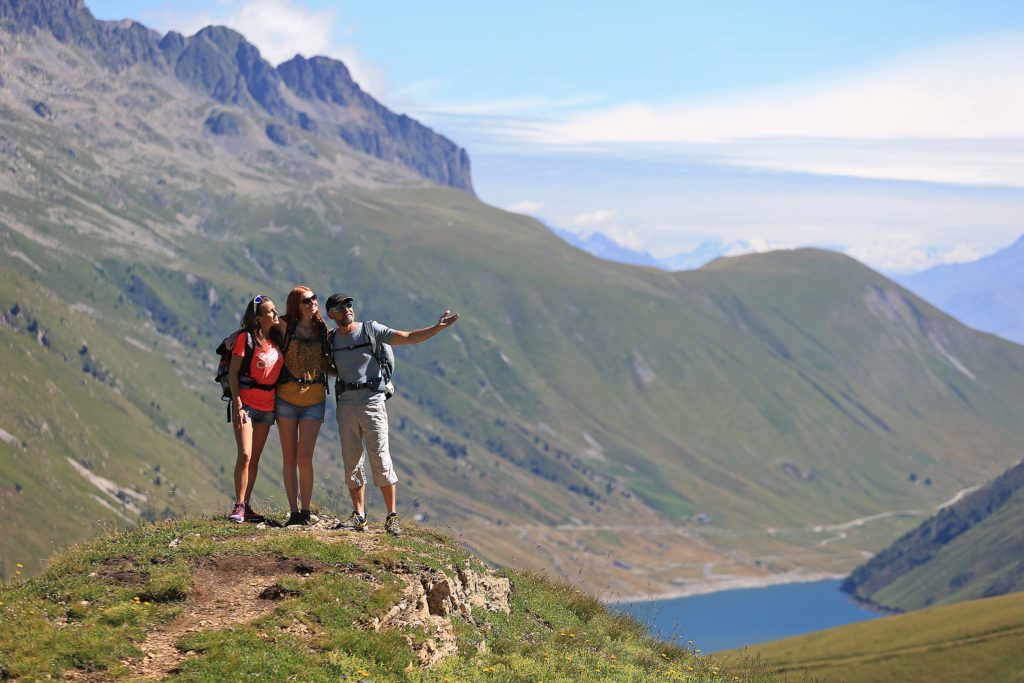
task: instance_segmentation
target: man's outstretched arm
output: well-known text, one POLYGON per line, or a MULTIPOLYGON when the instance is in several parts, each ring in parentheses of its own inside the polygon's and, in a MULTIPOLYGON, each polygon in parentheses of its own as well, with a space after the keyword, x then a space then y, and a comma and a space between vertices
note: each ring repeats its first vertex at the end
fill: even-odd
POLYGON ((394 330, 394 333, 389 343, 394 346, 416 344, 424 341, 432 337, 453 324, 459 319, 459 314, 446 310, 434 326, 408 331, 394 330))

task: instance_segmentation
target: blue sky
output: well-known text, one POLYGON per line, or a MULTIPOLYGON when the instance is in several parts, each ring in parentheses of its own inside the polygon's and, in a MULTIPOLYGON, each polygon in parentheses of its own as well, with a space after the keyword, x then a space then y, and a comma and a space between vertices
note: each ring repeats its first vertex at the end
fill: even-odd
POLYGON ((190 34, 212 22, 239 29, 275 64, 296 54, 325 54, 344 60, 363 87, 393 109, 415 116, 469 149, 478 194, 491 204, 536 215, 548 222, 576 232, 600 231, 627 245, 665 255, 690 249, 705 240, 743 240, 760 247, 814 245, 837 247, 883 270, 910 271, 943 261, 971 259, 1011 242, 1024 231, 1024 3, 1016 2, 589 2, 324 2, 316 0, 86 0, 98 19, 134 18, 151 27, 190 34))

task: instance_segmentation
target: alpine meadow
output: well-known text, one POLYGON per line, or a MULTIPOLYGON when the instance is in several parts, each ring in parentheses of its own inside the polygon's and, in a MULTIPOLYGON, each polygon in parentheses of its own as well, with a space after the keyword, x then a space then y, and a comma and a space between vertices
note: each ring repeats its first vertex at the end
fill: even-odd
MULTIPOLYGON (((362 315, 408 330, 429 323, 448 306, 462 315, 457 328, 429 345, 399 349, 392 412, 392 449, 401 472, 400 509, 427 525, 454 529, 460 542, 494 565, 547 571, 603 599, 671 593, 696 582, 844 574, 932 514, 939 505, 1005 471, 1024 453, 1024 348, 966 327, 878 273, 843 255, 811 249, 720 259, 698 270, 674 273, 601 261, 565 244, 535 220, 486 205, 474 196, 468 154, 457 144, 373 101, 336 60, 298 57, 275 68, 234 30, 209 27, 192 36, 162 35, 133 22, 97 22, 79 0, 0 1, 0 360, 4 369, 0 431, 0 574, 9 578, 19 562, 37 574, 53 551, 110 530, 197 514, 228 513, 234 445, 216 383, 214 350, 257 292, 280 302, 294 284, 355 296, 362 315)), ((332 418, 317 445, 317 505, 338 515, 349 506, 332 418)), ((278 445, 271 435, 254 501, 283 509, 278 445)))

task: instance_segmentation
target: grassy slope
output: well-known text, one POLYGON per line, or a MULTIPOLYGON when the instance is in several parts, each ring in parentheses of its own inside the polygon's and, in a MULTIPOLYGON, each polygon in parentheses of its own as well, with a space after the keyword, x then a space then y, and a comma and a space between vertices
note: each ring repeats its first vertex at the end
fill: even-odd
POLYGON ((782 672, 806 672, 815 678, 850 683, 865 683, 879 681, 899 681, 903 683, 929 683, 935 681, 956 681, 960 683, 1008 683, 1024 680, 1024 593, 1003 596, 932 608, 912 613, 886 617, 750 647, 741 652, 721 653, 721 657, 757 655, 782 672))
MULTIPOLYGON (((147 495, 155 515, 221 508, 229 494, 233 447, 212 382, 211 351, 254 291, 282 296, 296 282, 355 294, 362 314, 407 329, 427 324, 448 305, 464 314, 457 329, 424 345, 399 349, 399 396, 391 404, 405 511, 466 529, 466 540, 492 561, 553 569, 574 581, 631 593, 701 576, 708 561, 720 572, 745 574, 805 567, 843 571, 905 530, 913 518, 894 516, 841 533, 814 528, 888 510, 923 515, 960 488, 989 478, 1019 457, 1024 435, 1019 393, 1024 380, 1024 350, 972 332, 850 259, 814 250, 723 260, 699 272, 671 274, 604 263, 566 246, 533 220, 493 209, 455 190, 381 187, 401 181, 379 165, 316 141, 319 157, 269 144, 239 152, 200 133, 209 106, 144 72, 107 80, 79 53, 76 79, 61 72, 70 62, 30 45, 12 59, 8 87, 39 87, 18 69, 33 59, 52 71, 54 81, 86 84, 42 94, 64 118, 41 120, 22 101, 6 97, 0 133, 18 148, 0 185, 1 309, 24 311, 3 333, 5 429, 16 443, 2 442, 0 512, 27 520, 53 517, 52 489, 86 524, 18 525, 0 541, 0 557, 19 549, 37 563, 53 547, 95 532, 94 520, 117 520, 93 495, 126 512, 74 471, 66 457, 92 464, 97 474, 147 495), (146 77, 157 94, 146 111, 110 107, 146 77), (58 442, 33 420, 66 426, 64 404, 84 418, 58 442), (109 373, 103 382, 83 373, 82 345, 109 373), (30 319, 53 336, 49 350, 37 344, 30 319), (637 569, 611 568, 608 555, 627 558, 637 569), (154 484, 157 465, 178 488, 154 484), (709 513, 710 525, 689 525, 693 513, 709 513), (90 77, 115 92, 91 91, 90 77)), ((343 510, 333 429, 329 419, 318 448, 319 503, 343 510)), ((256 499, 281 502, 277 449, 271 441, 256 499)))
POLYGON ((1024 516, 1024 463, 1019 463, 997 479, 931 518, 854 572, 846 583, 856 597, 891 609, 909 610, 1020 591, 1024 586, 1024 527, 1020 524, 1024 516))
POLYGON ((194 518, 178 522, 146 526, 81 545, 54 558, 41 576, 0 585, 0 614, 6 627, 0 631, 0 677, 24 680, 72 674, 76 680, 127 680, 139 675, 144 650, 152 653, 153 634, 174 633, 173 680, 207 681, 256 677, 272 680, 338 681, 342 679, 384 681, 573 681, 577 680, 746 682, 759 683, 781 680, 764 667, 738 678, 724 672, 716 661, 648 637, 643 627, 626 616, 610 613, 593 598, 530 573, 504 572, 513 581, 511 612, 490 612, 481 607, 450 617, 458 651, 431 668, 419 668, 414 648, 445 628, 441 616, 429 626, 395 626, 375 630, 369 626, 401 602, 406 577, 438 571, 454 578, 456 566, 486 572, 480 560, 459 549, 452 538, 427 529, 414 529, 400 540, 378 535, 286 529, 264 529, 194 518), (269 587, 286 598, 254 614, 214 623, 216 608, 197 615, 205 572, 231 565, 241 576, 247 567, 277 567, 237 582, 236 593, 269 587), (175 622, 206 616, 189 631, 174 630, 175 622))

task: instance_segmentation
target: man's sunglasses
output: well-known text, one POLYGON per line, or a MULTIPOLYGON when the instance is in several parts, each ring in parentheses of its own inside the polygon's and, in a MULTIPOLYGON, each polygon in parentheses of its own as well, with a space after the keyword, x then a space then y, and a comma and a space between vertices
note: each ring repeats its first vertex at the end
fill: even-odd
POLYGON ((329 310, 329 312, 339 312, 343 310, 353 308, 353 301, 346 301, 346 302, 333 305, 329 310))
POLYGON ((307 305, 311 305, 312 303, 317 301, 317 294, 312 294, 311 296, 301 299, 301 303, 307 305))

